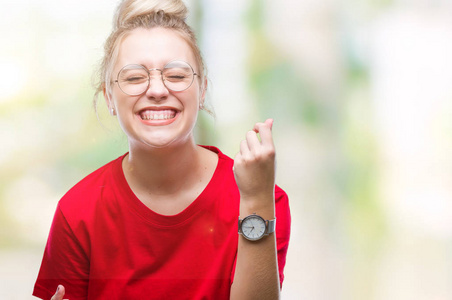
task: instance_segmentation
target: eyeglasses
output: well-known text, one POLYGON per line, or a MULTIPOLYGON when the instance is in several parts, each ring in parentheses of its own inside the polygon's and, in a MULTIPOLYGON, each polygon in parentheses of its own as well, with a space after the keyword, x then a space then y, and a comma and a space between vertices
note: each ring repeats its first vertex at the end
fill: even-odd
POLYGON ((171 61, 161 69, 154 68, 152 69, 148 69, 141 65, 133 64, 124 66, 118 73, 117 78, 114 82, 117 83, 122 92, 128 95, 133 96, 141 95, 147 91, 151 84, 151 71, 160 71, 162 80, 166 88, 172 91, 183 91, 187 89, 192 85, 195 75, 199 76, 187 62, 181 61, 171 61))

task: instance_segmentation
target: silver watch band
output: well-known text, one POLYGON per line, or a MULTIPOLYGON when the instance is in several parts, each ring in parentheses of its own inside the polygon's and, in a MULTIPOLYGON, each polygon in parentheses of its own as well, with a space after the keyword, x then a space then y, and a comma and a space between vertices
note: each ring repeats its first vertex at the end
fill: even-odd
POLYGON ((276 218, 274 219, 265 221, 267 222, 267 231, 266 233, 267 235, 274 232, 275 231, 276 223, 276 218))

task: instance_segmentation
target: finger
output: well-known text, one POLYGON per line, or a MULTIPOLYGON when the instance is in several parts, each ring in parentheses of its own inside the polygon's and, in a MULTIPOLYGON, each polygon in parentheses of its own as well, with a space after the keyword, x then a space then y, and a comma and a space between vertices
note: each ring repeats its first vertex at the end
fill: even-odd
POLYGON ((265 124, 270 127, 271 130, 274 122, 274 120, 270 118, 268 120, 267 118, 265 122, 259 122, 255 124, 253 130, 257 133, 259 133, 259 128, 263 125, 265 124))
POLYGON ((259 128, 263 125, 265 124, 261 122, 259 122, 255 124, 253 128, 253 131, 257 133, 259 133, 259 128))
POLYGON ((250 150, 248 147, 248 144, 246 140, 242 140, 240 144, 240 152, 242 156, 247 156, 249 154, 250 150))
POLYGON ((258 133, 259 133, 261 127, 262 128, 264 126, 268 127, 271 131, 274 121, 273 119, 268 119, 264 122, 259 122, 255 124, 253 130, 258 133))
POLYGON ((65 293, 65 289, 64 286, 60 285, 58 285, 56 292, 52 297, 50 300, 63 300, 63 297, 65 293))
POLYGON ((261 144, 264 146, 273 146, 272 129, 271 131, 273 120, 269 119, 264 123, 260 123, 256 124, 258 128, 259 133, 261 140, 261 144))
POLYGON ((259 133, 261 138, 261 142, 263 146, 273 146, 273 141, 272 132, 270 128, 270 127, 265 126, 260 129, 260 133, 259 133))
POLYGON ((257 133, 253 131, 248 131, 246 135, 246 139, 248 147, 251 152, 256 151, 260 146, 260 142, 257 136, 257 133))
POLYGON ((270 129, 272 130, 273 125, 274 121, 273 119, 268 119, 264 122, 269 125, 270 129))

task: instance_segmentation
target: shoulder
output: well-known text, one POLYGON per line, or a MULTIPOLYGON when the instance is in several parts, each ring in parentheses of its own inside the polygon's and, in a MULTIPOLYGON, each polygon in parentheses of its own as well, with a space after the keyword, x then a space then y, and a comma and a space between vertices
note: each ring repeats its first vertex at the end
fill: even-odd
POLYGON ((59 205, 63 213, 70 212, 74 212, 87 209, 89 206, 94 204, 101 197, 104 192, 105 188, 114 185, 114 178, 120 169, 122 158, 126 155, 123 155, 101 167, 88 175, 75 185, 61 198, 59 205))
POLYGON ((219 163, 219 164, 223 164, 230 165, 232 168, 233 164, 233 159, 228 156, 222 152, 221 151, 220 149, 214 146, 204 145, 202 145, 200 146, 215 153, 218 155, 219 163))
POLYGON ((233 159, 228 156, 222 152, 221 151, 220 149, 214 146, 205 146, 203 145, 202 147, 215 153, 218 157, 218 162, 214 176, 222 174, 223 180, 228 179, 232 179, 235 184, 235 181, 233 173, 233 167, 234 163, 233 159))

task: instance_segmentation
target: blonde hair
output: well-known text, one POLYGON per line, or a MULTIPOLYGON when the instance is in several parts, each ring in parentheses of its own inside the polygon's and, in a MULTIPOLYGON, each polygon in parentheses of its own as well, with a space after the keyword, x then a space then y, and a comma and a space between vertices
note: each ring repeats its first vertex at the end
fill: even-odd
POLYGON ((178 33, 187 43, 192 50, 196 61, 197 67, 201 82, 201 87, 205 88, 204 84, 205 80, 205 67, 193 30, 189 27, 185 21, 188 14, 188 10, 182 0, 122 0, 117 8, 113 21, 113 29, 104 46, 104 56, 98 68, 97 76, 96 90, 94 98, 94 106, 97 106, 98 95, 106 88, 107 91, 111 91, 111 77, 119 52, 119 46, 128 33, 137 28, 151 28, 158 27, 171 29, 178 33))

